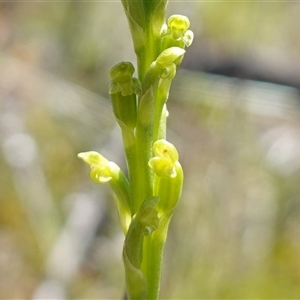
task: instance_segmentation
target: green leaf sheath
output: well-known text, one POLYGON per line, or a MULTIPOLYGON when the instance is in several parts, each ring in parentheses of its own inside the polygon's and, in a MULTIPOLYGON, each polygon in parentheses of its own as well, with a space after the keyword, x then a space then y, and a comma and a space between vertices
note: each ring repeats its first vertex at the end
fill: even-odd
POLYGON ((140 268, 143 257, 143 245, 144 237, 153 233, 157 229, 159 222, 158 215, 156 209, 158 198, 154 197, 143 202, 138 212, 132 220, 127 233, 126 236, 123 248, 123 258, 125 270, 126 284, 127 295, 129 299, 148 299, 148 290, 146 280, 144 275, 140 268))

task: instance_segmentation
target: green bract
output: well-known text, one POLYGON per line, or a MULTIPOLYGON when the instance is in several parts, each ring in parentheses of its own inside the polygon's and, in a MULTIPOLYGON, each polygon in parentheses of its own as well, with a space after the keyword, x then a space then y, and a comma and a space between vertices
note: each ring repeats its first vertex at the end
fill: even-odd
POLYGON ((183 172, 176 147, 166 140, 167 102, 172 81, 185 53, 185 48, 192 44, 193 34, 189 29, 190 23, 187 17, 180 15, 172 15, 167 22, 165 17, 168 0, 122 0, 123 7, 127 18, 137 59, 137 77, 133 77, 136 69, 131 62, 121 62, 113 67, 110 72, 111 80, 109 88, 109 94, 111 101, 114 115, 121 130, 127 166, 127 177, 116 164, 108 160, 98 153, 93 151, 77 154, 91 167, 90 176, 97 183, 108 183, 114 194, 121 224, 125 237, 123 252, 123 258, 126 282, 126 291, 128 299, 155 300, 159 298, 159 289, 163 250, 169 225, 173 212, 180 197, 183 183, 183 172))

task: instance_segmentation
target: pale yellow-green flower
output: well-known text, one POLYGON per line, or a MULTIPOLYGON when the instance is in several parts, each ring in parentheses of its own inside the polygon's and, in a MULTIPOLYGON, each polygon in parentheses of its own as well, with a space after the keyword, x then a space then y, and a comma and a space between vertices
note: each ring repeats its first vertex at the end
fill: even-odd
MULTIPOLYGON (((174 41, 180 42, 182 47, 187 46, 185 47, 189 47, 192 43, 193 39, 194 36, 192 31, 188 29, 190 25, 190 23, 189 19, 185 16, 176 14, 169 17, 167 24, 164 25, 161 32, 162 37, 169 37, 174 41)), ((178 46, 180 45, 179 43, 178 46)))
POLYGON ((160 139, 162 140, 158 140, 153 144, 153 148, 154 156, 149 162, 149 165, 154 171, 157 176, 162 177, 176 177, 177 174, 176 169, 176 165, 178 162, 179 156, 177 150, 174 145, 170 143, 164 139, 160 139))
POLYGON ((120 168, 113 162, 109 161, 100 154, 94 151, 90 151, 88 152, 83 152, 78 154, 78 157, 82 159, 89 165, 91 169, 90 176, 95 183, 102 183, 110 181, 120 170, 120 168))

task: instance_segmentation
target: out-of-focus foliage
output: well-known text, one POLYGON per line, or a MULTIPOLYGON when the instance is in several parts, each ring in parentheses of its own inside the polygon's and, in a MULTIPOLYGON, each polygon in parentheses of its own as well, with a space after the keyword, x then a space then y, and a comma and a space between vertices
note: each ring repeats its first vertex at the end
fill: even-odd
MULTIPOLYGON (((133 50, 121 3, 101 1, 95 2, 4 2, 0 6, 0 299, 39 299, 49 297, 93 299, 121 298, 124 285, 121 253, 123 238, 117 224, 115 210, 106 188, 89 182, 86 168, 76 157, 77 153, 90 149, 101 150, 111 160, 122 161, 121 149, 109 102, 99 95, 107 95, 110 67, 121 60, 134 61, 133 50)), ((169 140, 176 142, 186 175, 184 193, 172 223, 165 256, 162 289, 162 298, 249 299, 294 299, 300 296, 300 197, 299 182, 300 178, 299 99, 295 90, 287 88, 180 72, 169 101, 169 140)), ((213 52, 239 54, 243 52, 260 54, 260 49, 274 51, 284 59, 292 57, 297 65, 300 55, 300 29, 297 25, 300 7, 297 2, 195 2, 170 1, 168 14, 179 13, 186 14, 191 21, 191 28, 196 34, 192 52, 201 56, 201 48, 197 48, 197 39, 205 42, 213 52)))

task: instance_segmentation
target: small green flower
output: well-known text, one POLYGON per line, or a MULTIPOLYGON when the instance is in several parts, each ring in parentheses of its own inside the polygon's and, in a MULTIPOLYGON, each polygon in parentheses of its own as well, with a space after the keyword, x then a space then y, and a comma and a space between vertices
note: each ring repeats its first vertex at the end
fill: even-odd
POLYGON ((154 156, 149 162, 149 166, 153 169, 157 176, 162 177, 169 177, 174 178, 177 174, 176 169, 176 165, 178 162, 179 156, 177 150, 174 145, 170 143, 163 139, 159 140, 158 140, 153 144, 153 148, 154 156))
POLYGON ((87 152, 78 153, 78 157, 82 159, 89 165, 91 169, 90 176, 93 181, 97 183, 104 183, 108 182, 115 196, 116 203, 119 211, 120 220, 124 233, 126 233, 128 229, 130 222, 131 218, 130 203, 130 199, 129 184, 127 179, 124 174, 118 166, 118 165, 113 162, 109 161, 100 154, 94 151, 87 152))
POLYGON ((178 153, 174 145, 170 143, 163 139, 156 141, 153 145, 154 156, 149 162, 150 167, 154 170, 155 175, 154 178, 154 183, 153 190, 155 196, 159 197, 157 209, 160 215, 166 214, 170 217, 180 197, 182 188, 183 180, 183 173, 182 168, 178 160, 179 158, 178 153))
POLYGON ((164 48, 167 48, 173 46, 178 46, 184 48, 185 46, 188 47, 192 44, 193 38, 193 32, 190 30, 188 30, 190 23, 189 19, 185 16, 181 15, 171 15, 168 20, 167 25, 164 25, 162 29, 161 35, 164 39, 164 48))
POLYGON ((180 15, 173 15, 169 17, 168 22, 168 28, 173 39, 176 40, 182 39, 184 35, 188 29, 190 25, 190 21, 189 20, 186 16, 180 15))
POLYGON ((91 151, 87 152, 83 152, 78 154, 78 157, 84 160, 89 165, 91 169, 90 176, 94 182, 99 183, 104 183, 110 181, 120 170, 120 168, 113 162, 109 161, 100 154, 94 151, 91 151))
POLYGON ((141 87, 140 83, 138 79, 132 77, 135 71, 135 69, 131 62, 121 62, 113 67, 110 71, 110 75, 112 79, 111 84, 110 82, 109 93, 111 94, 115 94, 121 92, 122 96, 126 96, 131 95, 134 93, 139 95, 141 92, 141 87))
POLYGON ((124 123, 132 130, 136 127, 137 111, 137 104, 136 95, 140 95, 142 91, 141 82, 136 78, 132 77, 134 73, 135 69, 131 62, 121 62, 113 67, 110 71, 110 73, 112 80, 110 84, 109 91, 110 96, 112 103, 113 111, 118 122, 122 129, 124 123))

